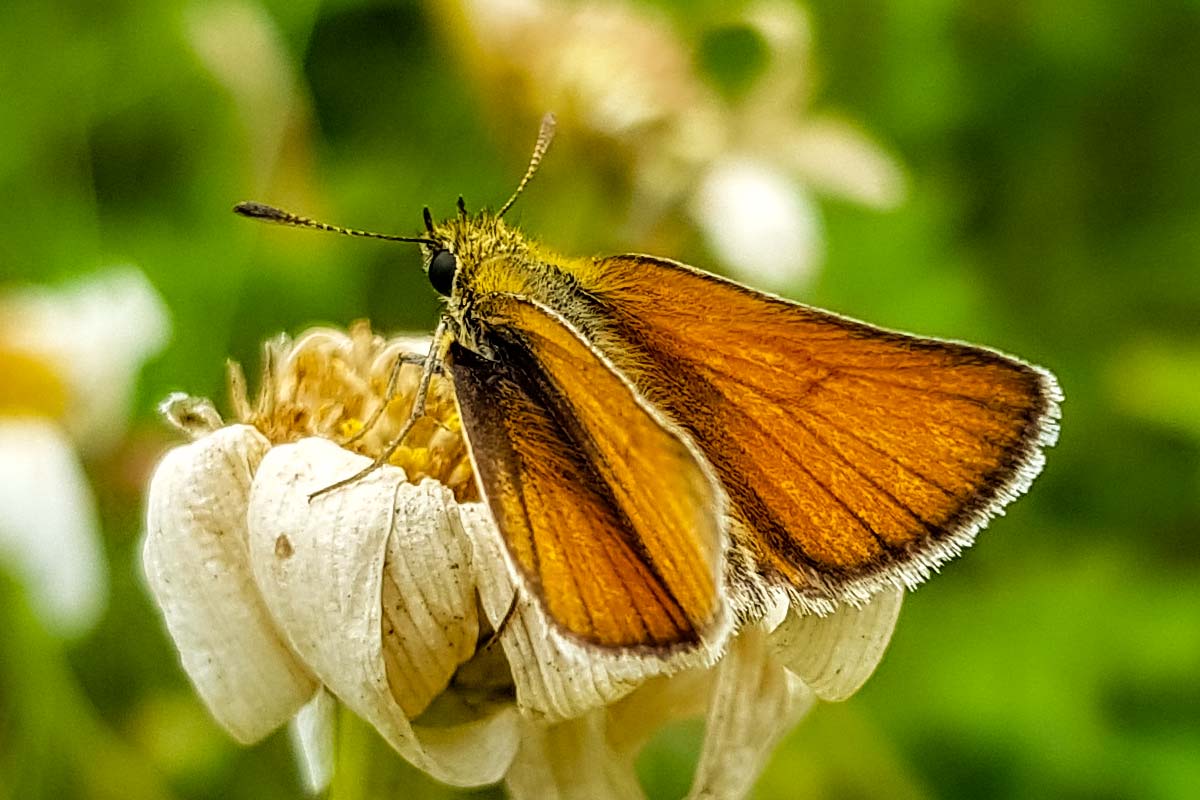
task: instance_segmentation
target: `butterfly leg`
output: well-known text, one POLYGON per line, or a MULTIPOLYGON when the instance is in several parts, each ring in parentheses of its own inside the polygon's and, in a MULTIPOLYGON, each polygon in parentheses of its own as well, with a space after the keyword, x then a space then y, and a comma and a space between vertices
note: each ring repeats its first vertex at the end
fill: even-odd
POLYGON ((369 432, 384 414, 395 395, 401 368, 406 365, 424 365, 429 358, 416 353, 405 352, 398 355, 393 365, 385 391, 383 395, 383 400, 364 422, 358 431, 351 436, 342 440, 339 445, 345 447, 359 440, 369 432))
MULTIPOLYGON (((439 323, 433 335, 428 354, 424 360, 423 370, 411 411, 408 418, 398 433, 372 463, 358 473, 317 490, 309 494, 309 502, 317 497, 360 480, 387 463, 419 420, 424 416, 428 391, 432 378, 439 366, 442 348, 441 343, 448 329, 445 317, 439 323)), ((393 369, 393 378, 398 374, 401 362, 398 358, 397 365, 393 369)))
POLYGON ((493 631, 482 646, 477 647, 477 651, 490 649, 499 641, 506 631, 515 615, 517 608, 520 590, 514 585, 514 592, 509 605, 504 615, 493 631))

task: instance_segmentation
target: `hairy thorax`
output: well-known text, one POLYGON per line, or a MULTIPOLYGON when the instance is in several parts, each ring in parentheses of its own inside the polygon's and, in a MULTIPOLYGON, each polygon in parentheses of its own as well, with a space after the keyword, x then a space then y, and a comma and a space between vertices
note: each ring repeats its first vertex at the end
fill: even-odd
POLYGON ((489 298, 501 294, 523 297, 562 314, 573 325, 585 334, 591 326, 586 303, 577 302, 581 294, 585 292, 586 274, 593 264, 592 260, 566 259, 545 249, 487 211, 475 216, 454 218, 434 226, 433 236, 456 256, 457 268, 453 294, 447 301, 447 312, 455 329, 455 338, 470 349, 486 356, 485 348, 479 346, 484 332, 481 327, 486 325, 489 298))

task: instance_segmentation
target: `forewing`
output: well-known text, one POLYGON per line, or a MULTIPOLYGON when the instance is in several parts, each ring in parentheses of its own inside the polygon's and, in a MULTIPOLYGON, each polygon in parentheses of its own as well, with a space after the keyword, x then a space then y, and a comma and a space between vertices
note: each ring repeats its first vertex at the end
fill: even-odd
POLYGON ((566 323, 547 309, 510 295, 493 295, 472 310, 485 330, 486 359, 456 342, 447 356, 460 411, 481 488, 515 563, 560 629, 582 641, 605 647, 666 649, 716 643, 725 628, 719 575, 724 544, 722 491, 694 449, 635 393, 631 386, 566 323))
POLYGON ((596 262, 585 283, 592 318, 605 320, 603 331, 592 332, 632 354, 623 367, 650 401, 689 432, 716 471, 747 534, 741 537, 766 573, 779 575, 817 608, 840 598, 862 599, 886 583, 913 585, 971 541, 978 528, 1022 492, 1042 467, 1041 449, 1055 440, 1059 389, 1050 373, 988 349, 891 332, 757 292, 680 264, 641 256, 623 256, 596 262))

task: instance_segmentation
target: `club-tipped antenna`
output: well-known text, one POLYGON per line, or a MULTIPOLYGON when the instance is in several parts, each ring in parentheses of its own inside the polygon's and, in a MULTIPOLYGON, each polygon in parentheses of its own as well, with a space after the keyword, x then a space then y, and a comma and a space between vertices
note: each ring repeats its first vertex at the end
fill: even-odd
POLYGON ((556 117, 551 111, 543 116, 537 140, 526 172, 513 194, 498 211, 497 218, 502 217, 513 204, 536 173, 542 159, 549 147, 553 139, 556 122, 556 117))
POLYGON ((256 202, 241 202, 234 207, 234 212, 245 217, 278 224, 331 232, 349 236, 378 239, 389 241, 406 242, 424 244, 435 247, 439 246, 439 242, 428 238, 399 236, 352 229, 320 222, 309 218, 294 214, 272 206, 256 202))

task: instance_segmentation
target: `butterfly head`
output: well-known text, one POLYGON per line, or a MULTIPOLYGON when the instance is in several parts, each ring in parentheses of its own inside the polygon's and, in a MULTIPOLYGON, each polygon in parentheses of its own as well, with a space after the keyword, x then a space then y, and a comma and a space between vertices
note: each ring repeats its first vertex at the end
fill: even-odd
POLYGON ((459 276, 471 273, 481 264, 489 260, 527 253, 529 247, 518 231, 505 225, 501 219, 512 206, 538 170, 540 163, 552 140, 555 126, 554 114, 546 114, 543 118, 536 143, 526 171, 514 192, 497 212, 483 211, 473 216, 467 212, 463 197, 457 200, 458 216, 435 225, 428 207, 424 211, 424 221, 430 240, 436 244, 423 244, 426 257, 426 268, 431 284, 443 297, 454 298, 456 286, 463 282, 459 276))
POLYGON ((468 214, 460 198, 458 216, 438 223, 434 222, 427 208, 424 213, 429 243, 422 242, 427 274, 431 284, 438 293, 448 298, 456 297, 456 287, 467 286, 482 264, 498 258, 525 256, 529 250, 529 244, 520 231, 504 223, 497 214, 486 210, 474 215, 468 214))

